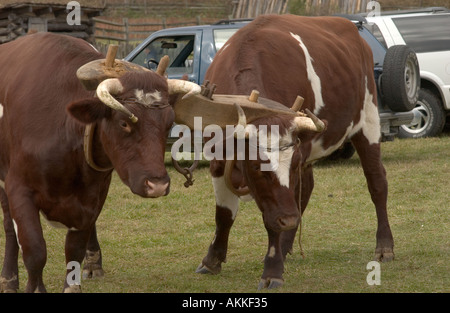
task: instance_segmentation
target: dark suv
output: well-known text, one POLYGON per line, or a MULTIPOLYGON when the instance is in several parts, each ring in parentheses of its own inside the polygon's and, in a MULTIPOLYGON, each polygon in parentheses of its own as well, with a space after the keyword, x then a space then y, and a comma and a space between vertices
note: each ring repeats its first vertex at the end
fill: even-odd
MULTIPOLYGON (((125 59, 126 60, 154 70, 162 56, 169 55, 171 63, 167 70, 169 78, 180 78, 186 74, 188 79, 199 84, 203 83, 205 74, 216 53, 236 31, 247 24, 250 20, 229 20, 210 25, 206 25, 166 29, 154 32, 128 55, 125 59)), ((410 124, 414 119, 414 114, 411 110, 415 107, 420 81, 418 63, 415 53, 407 46, 395 46, 387 49, 362 25, 367 22, 364 17, 353 16, 347 17, 353 21, 358 29, 360 34, 372 48, 375 65, 374 69, 375 77, 378 82, 378 97, 382 136, 383 140, 392 140, 398 133, 398 129, 400 125, 410 124)), ((345 147, 351 149, 351 145, 347 143, 345 147)))

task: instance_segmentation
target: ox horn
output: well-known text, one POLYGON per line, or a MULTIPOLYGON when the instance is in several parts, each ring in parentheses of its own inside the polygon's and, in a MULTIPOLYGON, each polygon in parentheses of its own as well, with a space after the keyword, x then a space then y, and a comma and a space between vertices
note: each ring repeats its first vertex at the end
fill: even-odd
MULTIPOLYGON (((236 163, 236 158, 231 160, 226 160, 224 172, 224 177, 226 185, 232 193, 239 197, 247 195, 250 193, 248 186, 241 188, 235 188, 232 183, 232 172, 234 167, 236 163)), ((244 111, 238 103, 233 103, 236 109, 238 114, 238 125, 242 126, 242 130, 236 131, 234 134, 235 138, 240 139, 248 139, 249 133, 245 129, 247 125, 247 119, 244 111), (241 133, 244 132, 244 135, 241 133)))
POLYGON ((169 94, 185 93, 185 95, 181 99, 185 99, 193 95, 195 95, 200 94, 201 90, 200 86, 192 82, 184 80, 172 79, 167 79, 169 94))
POLYGON ((115 110, 120 111, 128 115, 131 121, 135 124, 138 120, 138 118, 111 95, 117 95, 123 91, 123 86, 119 79, 115 78, 110 78, 112 79, 107 79, 101 82, 98 86, 96 90, 97 97, 106 105, 111 108, 115 110))
POLYGON ((302 131, 306 130, 307 131, 321 132, 325 130, 326 126, 325 123, 312 113, 309 109, 305 109, 307 116, 307 117, 303 116, 299 116, 294 118, 294 122, 296 126, 297 130, 302 131))
POLYGON ((235 188, 232 182, 232 175, 233 167, 234 169, 236 163, 236 159, 232 159, 234 160, 226 160, 224 172, 224 177, 225 183, 229 190, 234 194, 239 197, 245 196, 249 194, 250 194, 250 190, 248 186, 235 188))
POLYGON ((242 130, 239 130, 234 133, 235 138, 240 139, 248 139, 249 135, 249 134, 246 130, 247 123, 247 119, 244 111, 241 107, 241 106, 236 103, 234 103, 234 105, 237 111, 238 115, 238 125, 242 126, 242 130), (243 133, 244 131, 244 135, 243 133))

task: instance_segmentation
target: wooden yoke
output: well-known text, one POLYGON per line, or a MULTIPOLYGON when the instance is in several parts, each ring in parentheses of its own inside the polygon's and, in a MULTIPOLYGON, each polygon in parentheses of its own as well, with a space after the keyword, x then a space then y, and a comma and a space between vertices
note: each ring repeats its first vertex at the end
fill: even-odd
MULTIPOLYGON (((194 117, 202 117, 202 129, 208 125, 214 124, 224 129, 227 125, 238 125, 238 115, 234 103, 238 104, 244 111, 248 123, 260 118, 279 114, 290 115, 293 117, 304 116, 301 112, 296 112, 285 106, 275 101, 258 96, 258 92, 254 91, 251 96, 237 95, 228 95, 218 94, 214 95, 210 98, 203 95, 196 95, 184 99, 180 99, 174 104, 175 118, 175 122, 179 124, 183 124, 194 130, 194 117)), ((204 90, 203 94, 207 94, 209 92, 204 90)))
POLYGON ((116 55, 117 55, 118 45, 109 45, 107 53, 105 62, 105 66, 109 68, 113 68, 116 55))
POLYGON ((105 59, 100 59, 92 61, 82 66, 77 70, 76 75, 80 81, 87 90, 95 90, 102 81, 109 78, 118 78, 128 72, 148 72, 151 71, 139 65, 126 61, 115 59, 117 51, 117 45, 110 45, 105 59))
POLYGON ((170 60, 168 55, 164 55, 160 60, 158 66, 155 72, 161 76, 165 76, 165 74, 166 70, 169 65, 169 62, 170 60))

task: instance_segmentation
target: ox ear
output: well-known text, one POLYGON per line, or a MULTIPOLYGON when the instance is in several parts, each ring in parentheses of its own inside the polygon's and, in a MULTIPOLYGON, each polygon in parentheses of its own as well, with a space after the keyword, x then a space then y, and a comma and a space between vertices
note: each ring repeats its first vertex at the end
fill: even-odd
POLYGON ((86 124, 90 124, 95 122, 110 115, 111 113, 111 109, 103 104, 98 98, 89 98, 70 103, 67 107, 68 113, 81 123, 86 124))

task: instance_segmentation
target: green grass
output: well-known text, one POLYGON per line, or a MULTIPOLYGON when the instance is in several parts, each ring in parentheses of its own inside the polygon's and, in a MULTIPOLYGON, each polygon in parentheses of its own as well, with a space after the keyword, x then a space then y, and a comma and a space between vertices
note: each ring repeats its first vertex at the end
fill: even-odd
MULTIPOLYGON (((375 212, 357 156, 342 162, 321 162, 315 168, 315 188, 303 220, 302 243, 306 258, 300 256, 297 237, 294 246, 294 252, 285 262, 284 287, 269 292, 450 292, 450 250, 449 186, 450 172, 450 138, 448 134, 441 137, 417 140, 398 140, 382 144, 383 158, 389 181, 388 211, 395 242, 395 261, 381 264, 381 286, 368 286, 366 265, 373 257, 375 246, 376 219, 375 212)), ((206 253, 215 229, 214 215, 215 205, 208 166, 204 161, 194 175, 196 183, 187 189, 183 186, 184 177, 174 171, 168 161, 167 165, 172 179, 170 196, 156 199, 143 199, 135 195, 115 176, 104 209, 96 224, 103 255, 104 278, 82 281, 83 292, 255 292, 263 269, 263 260, 267 247, 267 237, 259 210, 253 202, 242 203, 234 226, 231 232, 227 261, 219 275, 199 275, 194 272, 206 253)), ((48 250, 48 260, 44 272, 44 281, 49 292, 61 292, 65 273, 64 254, 64 231, 52 228, 43 223, 48 250)), ((26 273, 20 257, 20 292, 25 289, 26 273)), ((0 232, 0 252, 3 257, 4 235, 0 232)))

